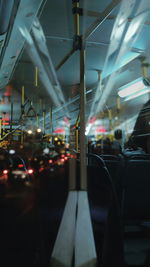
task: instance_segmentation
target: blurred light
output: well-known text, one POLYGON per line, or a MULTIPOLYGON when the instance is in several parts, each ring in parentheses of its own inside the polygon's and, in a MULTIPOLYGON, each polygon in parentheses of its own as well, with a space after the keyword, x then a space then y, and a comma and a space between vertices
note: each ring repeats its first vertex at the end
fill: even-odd
POLYGON ((8 174, 8 170, 4 169, 6 170, 3 170, 3 174, 8 174))
POLYGON ((56 137, 53 139, 56 141, 58 141, 58 138, 56 137))
POLYGON ((57 128, 54 132, 54 133, 61 134, 65 134, 65 130, 62 128, 57 128))
POLYGON ((96 133, 105 133, 106 131, 105 127, 103 126, 98 126, 96 129, 96 133))
POLYGON ((11 149, 10 151, 9 149, 9 154, 11 154, 11 155, 15 154, 15 150, 11 149))
POLYGON ((50 158, 49 163, 52 164, 53 162, 52 158, 51 160, 50 158))
POLYGON ((43 151, 43 153, 48 154, 49 152, 49 148, 45 148, 43 151))
POLYGON ((60 145, 62 143, 58 142, 57 144, 60 145))
POLYGON ((9 123, 7 122, 2 122, 2 125, 9 125, 9 123))
POLYGON ((33 169, 28 169, 28 174, 33 174, 34 170, 33 172, 33 169))
POLYGON ((91 123, 91 124, 95 122, 96 120, 96 116, 94 116, 90 118, 89 123, 91 123))
POLYGON ((23 168, 25 166, 23 164, 19 164, 18 166, 19 168, 23 168))
POLYGON ((64 117, 64 121, 68 126, 69 122, 69 119, 66 117, 64 117))
POLYGON ((92 123, 89 123, 86 128, 85 135, 87 136, 89 133, 92 126, 92 123))
POLYGON ((39 133, 42 131, 39 127, 37 130, 38 134, 39 133))
POLYGON ((66 148, 69 148, 70 145, 67 143, 65 145, 66 148))
POLYGON ((27 132, 28 134, 32 134, 33 133, 32 130, 28 130, 27 132))
POLYGON ((67 155, 66 157, 64 157, 65 160, 69 160, 68 159, 67 155))
POLYGON ((63 158, 66 156, 63 154, 60 156, 63 158))
POLYGON ((65 161, 63 157, 62 159, 59 160, 62 162, 64 162, 65 161))
POLYGON ((42 172, 44 169, 42 166, 39 170, 39 172, 42 172))

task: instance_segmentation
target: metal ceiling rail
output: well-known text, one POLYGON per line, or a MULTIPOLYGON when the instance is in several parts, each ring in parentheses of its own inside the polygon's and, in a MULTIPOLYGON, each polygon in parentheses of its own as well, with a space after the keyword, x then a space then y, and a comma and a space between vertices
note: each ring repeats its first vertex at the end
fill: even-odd
MULTIPOLYGON (((23 39, 19 37, 18 29, 18 25, 25 24, 30 30, 35 15, 37 15, 41 6, 41 4, 47 0, 28 1, 30 0, 23 1, 25 0, 20 0, 19 5, 18 9, 12 29, 8 39, 6 48, 5 52, 3 56, 3 61, 1 64, 0 82, 0 86, 1 88, 5 86, 8 82, 12 76, 14 72, 19 58, 22 53, 24 47, 24 43, 25 43, 23 39), (14 45, 9 41, 12 40, 16 40, 16 36, 18 36, 17 42, 17 46, 16 46, 14 41, 14 45), (30 12, 31 7, 32 9, 33 15, 29 17, 26 16, 26 14, 30 13, 30 12)), ((16 3, 18 2, 17 0, 16 3)))
MULTIPOLYGON (((55 40, 62 41, 68 41, 73 42, 73 38, 68 38, 61 36, 63 37, 53 36, 47 35, 45 36, 47 40, 48 39, 54 40, 57 41, 55 40)), ((108 42, 107 43, 105 42, 98 42, 92 41, 88 41, 87 40, 86 45, 98 45, 107 46, 111 43, 108 42)), ((30 62, 21 61, 20 63, 23 63, 21 62, 26 63, 32 63, 30 62)), ((57 66, 56 69, 57 71, 57 66)))
MULTIPOLYGON (((66 106, 68 106, 72 104, 80 99, 80 96, 78 95, 76 96, 70 100, 65 104, 60 107, 54 109, 56 110, 52 111, 52 113, 53 115, 60 111, 61 110, 66 106)), ((86 95, 92 92, 92 89, 88 89, 90 90, 86 91, 86 95)), ((47 113, 46 116, 46 121, 49 117, 49 113, 47 113)), ((57 118, 54 120, 59 120, 60 118, 61 117, 57 118)), ((95 88, 94 86, 93 90, 95 88)), ((42 120, 41 118, 40 122, 42 120)), ((68 111, 71 112, 73 111, 68 111)), ((62 115, 61 118, 63 117, 62 115)))
POLYGON ((73 55, 76 50, 74 49, 76 48, 72 48, 68 53, 68 54, 65 55, 65 56, 60 63, 56 66, 56 70, 59 70, 64 63, 69 59, 71 55, 73 55))
MULTIPOLYGON (((86 39, 102 24, 116 7, 121 1, 122 0, 113 0, 106 8, 101 15, 100 18, 95 21, 87 30, 84 35, 84 39, 86 39)), ((76 50, 75 48, 72 48, 56 67, 56 70, 59 70, 61 67, 70 57, 76 50)))
POLYGON ((86 39, 90 37, 96 30, 107 18, 110 14, 116 7, 121 1, 122 0, 115 0, 111 2, 102 13, 100 17, 100 18, 97 19, 87 30, 83 36, 84 39, 86 39))

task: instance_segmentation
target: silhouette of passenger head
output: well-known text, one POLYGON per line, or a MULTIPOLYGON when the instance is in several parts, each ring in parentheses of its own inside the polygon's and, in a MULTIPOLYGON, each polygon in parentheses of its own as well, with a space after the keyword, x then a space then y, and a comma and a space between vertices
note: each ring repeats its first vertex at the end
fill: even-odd
POLYGON ((114 136, 117 141, 118 140, 122 139, 122 130, 121 129, 117 129, 116 131, 115 129, 114 136))

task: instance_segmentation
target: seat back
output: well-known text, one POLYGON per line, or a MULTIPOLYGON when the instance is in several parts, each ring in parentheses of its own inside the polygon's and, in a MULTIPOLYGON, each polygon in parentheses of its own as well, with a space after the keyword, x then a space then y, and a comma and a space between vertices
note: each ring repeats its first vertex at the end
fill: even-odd
POLYGON ((116 184, 116 179, 118 170, 120 163, 120 162, 122 159, 122 157, 111 155, 101 155, 101 157, 102 157, 109 172, 112 179, 112 181, 114 184, 115 186, 116 184))
POLYGON ((101 258, 104 266, 122 266, 123 260, 123 242, 119 211, 117 198, 115 190, 110 176, 108 171, 102 158, 93 156, 95 155, 91 155, 89 156, 95 158, 95 165, 91 164, 87 166, 88 182, 88 192, 90 208, 93 225, 94 235, 95 235, 96 245, 101 244, 97 250, 98 258, 101 253, 101 258))
POLYGON ((122 171, 122 211, 123 219, 126 220, 138 220, 136 221, 150 220, 150 160, 138 157, 134 159, 132 158, 127 159, 125 165, 124 169, 122 171))

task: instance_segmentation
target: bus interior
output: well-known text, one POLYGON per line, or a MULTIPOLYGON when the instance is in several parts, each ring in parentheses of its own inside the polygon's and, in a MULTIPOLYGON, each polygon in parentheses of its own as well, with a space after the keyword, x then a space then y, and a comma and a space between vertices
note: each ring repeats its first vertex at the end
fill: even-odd
POLYGON ((150 4, 149 0, 0 0, 0 240, 0 267, 21 267, 150 267, 150 4))

